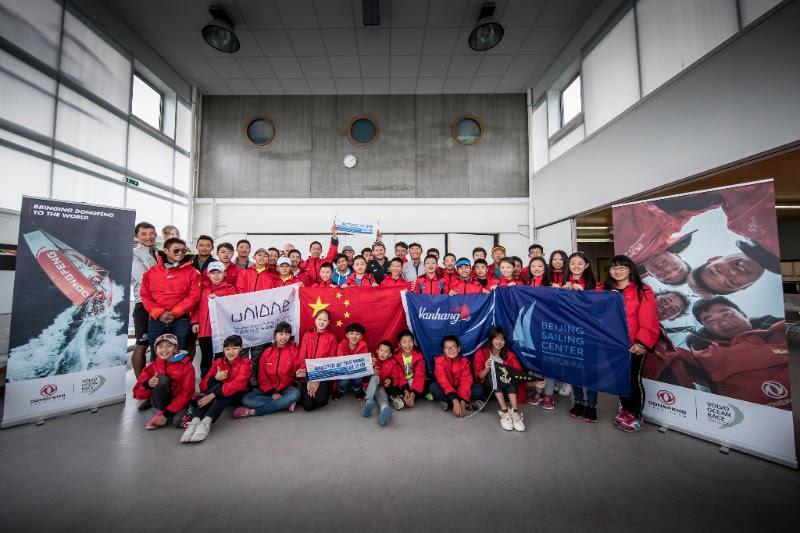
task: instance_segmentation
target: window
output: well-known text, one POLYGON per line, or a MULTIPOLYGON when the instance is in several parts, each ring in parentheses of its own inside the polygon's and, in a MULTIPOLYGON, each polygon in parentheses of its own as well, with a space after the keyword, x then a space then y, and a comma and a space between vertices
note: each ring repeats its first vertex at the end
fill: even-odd
POLYGON ((248 123, 246 130, 246 135, 250 142, 258 146, 266 146, 274 140, 275 134, 275 127, 272 121, 267 118, 256 118, 248 123))
POLYGON ((163 103, 164 98, 162 93, 145 81, 138 73, 133 76, 133 87, 132 114, 157 130, 161 131, 162 127, 163 103))
POLYGON ((477 144, 481 140, 483 132, 483 125, 479 118, 471 115, 467 115, 457 118, 454 122, 452 128, 452 134, 455 140, 460 144, 469 145, 477 144))
POLYGON ((581 78, 578 74, 561 92, 560 98, 561 116, 561 127, 567 124, 581 113, 582 109, 581 92, 581 78))
POLYGON ((377 126, 374 120, 369 117, 363 116, 356 116, 351 121, 348 130, 349 140, 355 144, 364 145, 372 143, 377 138, 378 130, 377 126))

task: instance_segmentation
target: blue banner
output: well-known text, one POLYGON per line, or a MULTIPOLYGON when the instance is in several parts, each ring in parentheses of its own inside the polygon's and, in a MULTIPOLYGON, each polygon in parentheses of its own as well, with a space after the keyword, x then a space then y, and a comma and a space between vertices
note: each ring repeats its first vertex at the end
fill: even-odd
POLYGON ((369 224, 362 224, 346 222, 340 222, 336 224, 337 231, 342 234, 370 234, 374 233, 374 229, 373 225, 369 224))
POLYGON ((424 354, 429 372, 433 370, 433 358, 442 352, 441 343, 444 336, 453 335, 459 338, 462 354, 470 358, 479 347, 486 341, 489 331, 494 326, 494 296, 490 294, 480 294, 449 296, 445 295, 423 295, 404 293, 404 304, 409 325, 415 336, 418 345, 424 354))
POLYGON ((630 365, 629 342, 626 317, 621 296, 617 292, 594 291, 576 291, 543 287, 504 287, 495 290, 495 321, 509 332, 513 349, 525 367, 547 377, 596 391, 622 396, 630 395, 630 365))

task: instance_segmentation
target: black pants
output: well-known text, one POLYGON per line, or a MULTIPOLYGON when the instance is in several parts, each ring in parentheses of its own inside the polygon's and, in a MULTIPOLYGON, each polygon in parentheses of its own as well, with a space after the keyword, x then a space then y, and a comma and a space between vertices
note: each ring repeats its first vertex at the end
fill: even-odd
POLYGON ((308 411, 312 411, 319 407, 323 407, 328 404, 330 393, 330 381, 321 381, 314 397, 312 397, 308 394, 307 387, 307 382, 301 383, 301 397, 304 410, 308 411))
MULTIPOLYGON (((241 405, 245 392, 241 392, 230 396, 215 399, 210 403, 200 407, 194 399, 191 403, 191 412, 193 417, 202 418, 208 416, 212 418, 212 421, 216 421, 223 412, 227 406, 231 405, 236 406, 241 405)), ((206 394, 221 390, 223 383, 218 381, 214 378, 211 378, 208 383, 208 388, 206 394)))
MULTIPOLYGON (((162 373, 159 377, 159 382, 157 386, 152 389, 151 398, 151 403, 156 410, 165 411, 172 400, 172 394, 170 384, 170 378, 162 373)), ((170 422, 177 427, 186 411, 187 410, 183 409, 177 413, 169 414, 165 412, 164 415, 171 419, 170 422)))
POLYGON ((217 353, 213 353, 212 337, 199 337, 198 339, 201 356, 200 366, 201 376, 204 377, 212 365, 214 359, 222 356, 222 352, 217 353))
POLYGON ((629 412, 638 418, 641 418, 644 402, 645 393, 641 377, 641 374, 646 354, 642 355, 631 354, 631 396, 619 399, 623 409, 629 412))

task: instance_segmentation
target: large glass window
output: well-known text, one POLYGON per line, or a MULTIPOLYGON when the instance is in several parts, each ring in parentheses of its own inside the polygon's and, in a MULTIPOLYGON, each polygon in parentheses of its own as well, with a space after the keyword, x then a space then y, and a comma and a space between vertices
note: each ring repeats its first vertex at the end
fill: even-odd
POLYGON ((22 49, 27 53, 51 67, 56 68, 58 63, 58 51, 60 38, 62 9, 61 2, 50 0, 35 1, 27 0, 0 0, 0 36, 22 49))
POLYGON ((56 164, 53 170, 53 197, 61 200, 76 201, 116 207, 124 207, 125 190, 121 183, 117 184, 71 168, 56 164))
POLYGON ((0 190, 0 208, 19 210, 21 206, 21 199, 23 195, 42 197, 49 197, 50 175, 51 165, 49 161, 14 150, 0 145, 0 160, 3 166, 2 173, 3 178, 0 190))
POLYGON ((164 99, 163 94, 152 86, 136 73, 133 78, 132 107, 131 113, 155 129, 160 131, 162 127, 163 103, 164 99))
POLYGON ((48 137, 52 136, 55 105, 55 97, 56 83, 53 79, 7 53, 0 51, 0 118, 13 123, 20 127, 48 137))
POLYGON ((579 75, 570 82, 561 92, 560 98, 561 114, 561 126, 568 124, 571 120, 580 114, 582 110, 581 91, 581 77, 579 75))
POLYGON ((128 158, 128 168, 135 172, 169 187, 173 186, 173 149, 140 128, 131 125, 130 132, 128 158))

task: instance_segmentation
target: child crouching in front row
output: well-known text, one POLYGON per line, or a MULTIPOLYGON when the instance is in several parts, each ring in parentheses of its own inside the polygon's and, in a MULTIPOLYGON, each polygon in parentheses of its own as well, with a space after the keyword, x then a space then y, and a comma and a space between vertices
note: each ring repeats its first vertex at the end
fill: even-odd
POLYGON ((205 441, 210 431, 211 424, 216 421, 228 405, 240 405, 247 389, 251 373, 251 361, 240 357, 240 353, 242 349, 242 338, 237 335, 231 335, 223 341, 223 356, 215 360, 201 381, 200 390, 204 395, 198 399, 193 401, 191 406, 192 418, 181 438, 182 443, 193 443, 205 441))
MULTIPOLYGON (((366 417, 370 417, 377 404, 379 409, 378 422, 380 426, 385 426, 392 417, 392 410, 389 404, 388 396, 402 396, 404 390, 408 390, 408 385, 403 374, 402 368, 394 357, 392 344, 385 340, 380 342, 373 358, 373 364, 374 374, 370 377, 366 391, 366 402, 361 413, 366 417)), ((401 409, 403 405, 402 399, 399 404, 395 404, 396 408, 401 409)))

